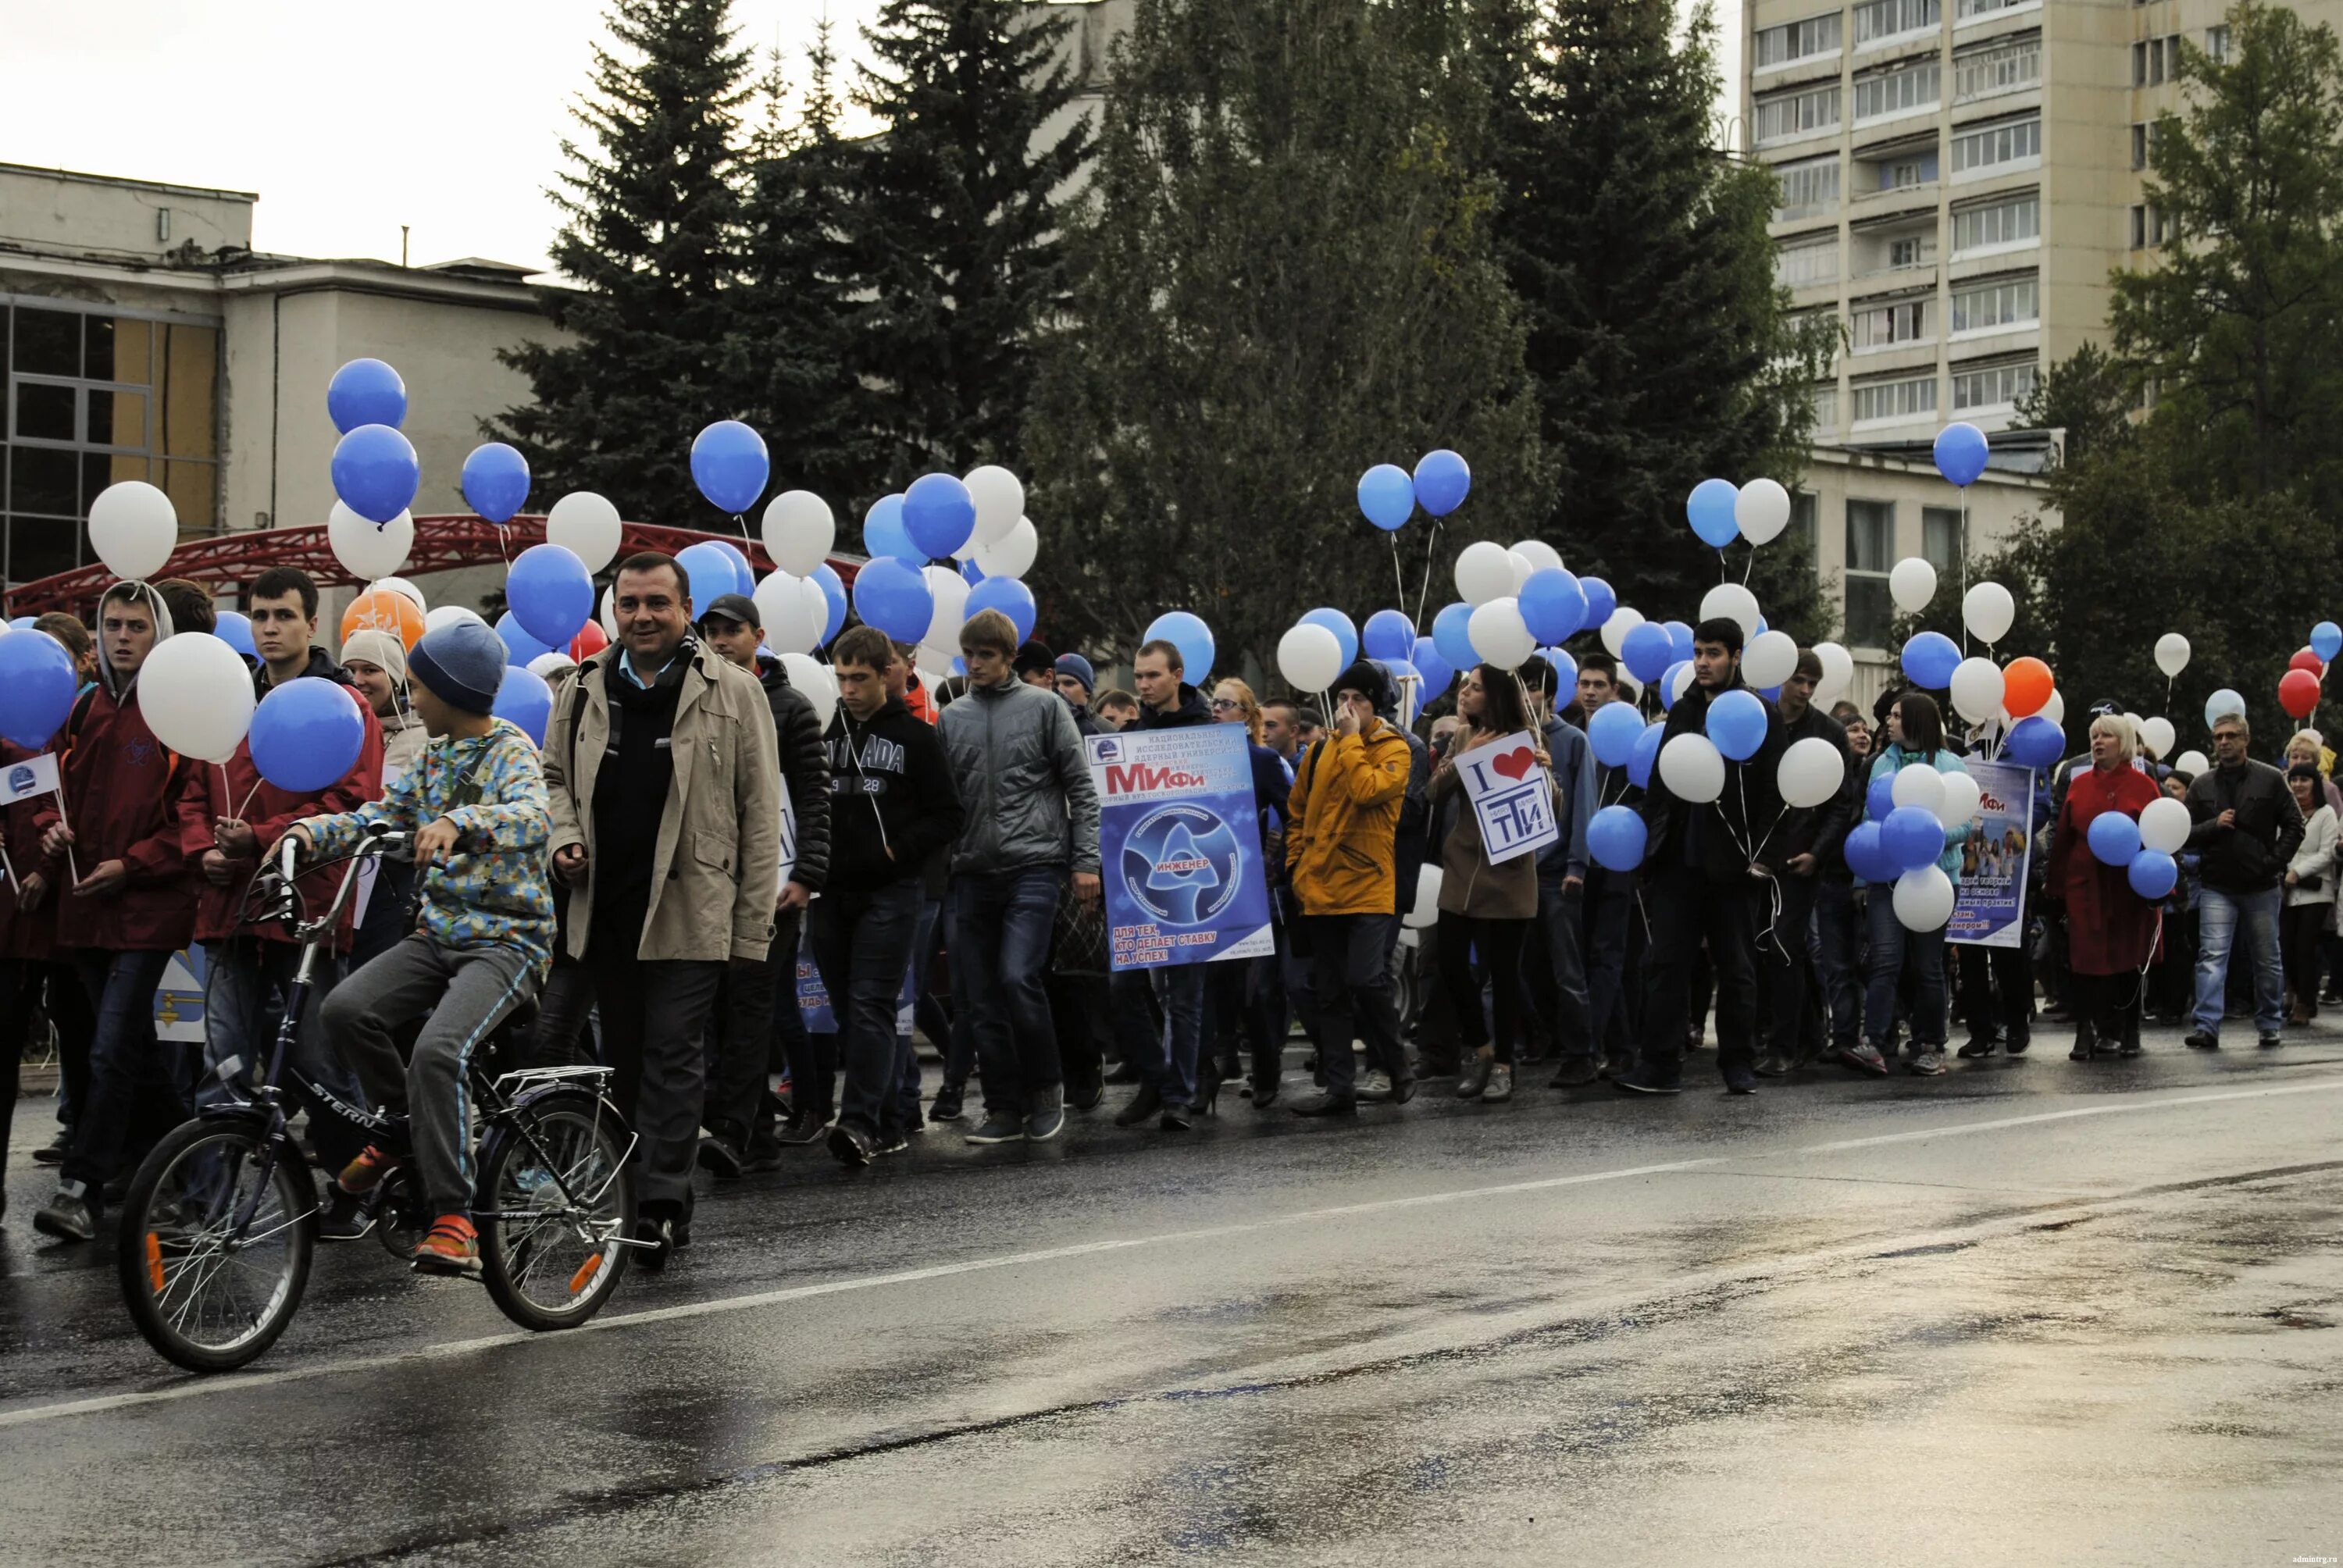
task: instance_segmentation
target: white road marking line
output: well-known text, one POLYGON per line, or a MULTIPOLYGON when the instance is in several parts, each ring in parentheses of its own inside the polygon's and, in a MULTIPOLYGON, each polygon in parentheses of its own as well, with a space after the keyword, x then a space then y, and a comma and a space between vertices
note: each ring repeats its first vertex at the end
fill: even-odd
POLYGON ((1757 1152, 1705 1157, 1431 1193, 1373 1200, 1186 1231, 1094 1241, 869 1276, 855 1277, 598 1318, 554 1337, 519 1331, 274 1372, 229 1374, 176 1383, 168 1387, 43 1404, 0 1413, 0 1430, 63 1418, 156 1405, 211 1393, 244 1391, 446 1359, 520 1343, 741 1312, 814 1298, 1154 1246, 1206 1241, 1336 1219, 1700 1170, 1750 1161, 1793 1158, 2101 1116, 2144 1113, 2205 1104, 2343 1090, 2343 1075, 2319 1081, 2141 1099, 1757 1152))

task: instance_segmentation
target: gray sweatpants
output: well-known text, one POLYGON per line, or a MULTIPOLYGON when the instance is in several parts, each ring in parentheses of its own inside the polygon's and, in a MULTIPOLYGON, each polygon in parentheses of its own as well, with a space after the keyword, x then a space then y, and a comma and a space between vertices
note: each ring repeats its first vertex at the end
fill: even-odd
POLYGON ((407 1111, 416 1167, 435 1215, 468 1212, 472 1195, 468 1067, 471 1055, 497 1023, 528 994, 535 980, 531 959, 517 949, 503 947, 458 951, 416 931, 355 971, 332 991, 321 1010, 326 1037, 340 1050, 377 1105, 407 1111), (396 1036, 401 1025, 427 1015, 409 1063, 402 1062, 396 1036))

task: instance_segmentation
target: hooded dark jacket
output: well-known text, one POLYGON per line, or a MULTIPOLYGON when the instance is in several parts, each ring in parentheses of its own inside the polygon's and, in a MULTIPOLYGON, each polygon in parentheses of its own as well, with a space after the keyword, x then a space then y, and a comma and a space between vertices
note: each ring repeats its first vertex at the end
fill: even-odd
POLYGON ((789 879, 813 893, 823 889, 830 863, 830 777, 828 747, 812 701, 792 687, 779 660, 759 655, 757 674, 768 698, 776 732, 781 776, 796 819, 797 857, 789 879))
POLYGON ((826 891, 847 896, 920 877, 930 858, 952 842, 961 830, 963 811, 949 758, 935 729, 914 716, 900 699, 890 699, 867 723, 856 720, 841 702, 828 731, 830 803, 826 891))
MULTIPOLYGON (((1743 763, 1725 759, 1724 789, 1716 801, 1696 804, 1680 799, 1668 789, 1656 759, 1641 807, 1648 830, 1645 868, 1692 867, 1712 882, 1746 885, 1754 851, 1781 809, 1775 774, 1785 744, 1779 713, 1767 703, 1768 733, 1758 751, 1743 763)), ((1670 709, 1660 752, 1681 735, 1704 734, 1708 704, 1726 689, 1746 689, 1736 671, 1729 687, 1712 692, 1694 682, 1670 709)))

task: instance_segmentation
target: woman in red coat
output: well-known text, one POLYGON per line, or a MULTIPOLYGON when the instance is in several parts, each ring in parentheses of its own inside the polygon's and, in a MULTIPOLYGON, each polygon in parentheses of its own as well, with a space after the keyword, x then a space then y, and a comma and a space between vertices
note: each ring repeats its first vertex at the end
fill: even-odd
POLYGON ((2153 957, 2158 936, 2158 905, 2137 896, 2129 886, 2127 868, 2106 865, 2091 852, 2087 840, 2090 822, 2106 811, 2135 818, 2159 796, 2156 782, 2132 764, 2138 747, 2132 723, 2118 714, 2096 718, 2090 729, 2091 769, 2072 775, 2056 828, 2048 875, 2050 887, 2064 900, 2069 928, 2069 963, 2073 977, 2077 1038, 2069 1060, 2088 1060, 2096 1054, 2139 1055, 2142 973, 2153 957))

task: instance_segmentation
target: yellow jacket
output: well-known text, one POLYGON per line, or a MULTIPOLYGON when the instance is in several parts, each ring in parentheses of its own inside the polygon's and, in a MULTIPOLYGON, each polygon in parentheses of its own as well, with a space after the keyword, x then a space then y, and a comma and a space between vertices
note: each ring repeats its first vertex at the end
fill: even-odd
POLYGON ((1332 735, 1318 743, 1303 761, 1290 796, 1285 850, 1292 887, 1304 915, 1391 914, 1396 906, 1394 858, 1397 829, 1412 767, 1411 749, 1400 734, 1379 719, 1364 736, 1332 735))

